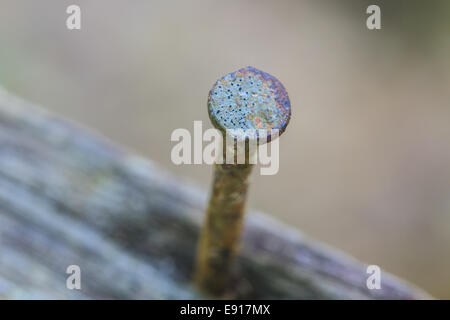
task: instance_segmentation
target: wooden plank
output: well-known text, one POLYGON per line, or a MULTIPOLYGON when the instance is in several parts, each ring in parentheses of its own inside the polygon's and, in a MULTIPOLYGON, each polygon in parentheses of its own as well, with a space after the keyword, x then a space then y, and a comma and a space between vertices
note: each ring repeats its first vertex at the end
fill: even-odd
MULTIPOLYGON (((164 171, 151 161, 123 151, 99 136, 0 90, 0 298, 111 298, 134 299, 151 298, 172 299, 200 297, 192 285, 192 271, 197 239, 207 197, 205 191, 164 171), (73 264, 81 266, 82 290, 66 290, 66 267, 73 264)), ((250 211, 246 221, 241 252, 232 285, 235 298, 334 299, 417 299, 430 298, 425 292, 383 271, 381 290, 369 290, 366 286, 366 265, 303 236, 300 232, 284 225, 263 213, 250 211)))

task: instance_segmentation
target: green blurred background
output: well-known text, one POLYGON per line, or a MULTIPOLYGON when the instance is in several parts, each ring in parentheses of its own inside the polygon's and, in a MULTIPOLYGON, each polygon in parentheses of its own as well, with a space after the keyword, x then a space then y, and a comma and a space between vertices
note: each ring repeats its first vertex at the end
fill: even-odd
POLYGON ((177 128, 193 129, 193 120, 201 120, 210 127, 206 109, 207 92, 218 77, 250 64, 274 75, 282 81, 289 93, 293 109, 292 121, 280 142, 280 172, 273 176, 260 176, 255 169, 250 195, 250 206, 268 212, 309 235, 407 279, 440 298, 450 297, 450 1, 169 1, 144 1, 82 0, 62 1, 0 0, 0 85, 59 114, 82 123, 130 149, 154 160, 167 169, 207 187, 210 183, 212 168, 206 165, 176 166, 170 162, 170 133, 177 128), (65 25, 66 7, 71 4, 80 5, 82 13, 82 31, 68 31, 65 25), (366 9, 369 4, 380 4, 382 15, 382 30, 371 31, 366 28, 366 9))

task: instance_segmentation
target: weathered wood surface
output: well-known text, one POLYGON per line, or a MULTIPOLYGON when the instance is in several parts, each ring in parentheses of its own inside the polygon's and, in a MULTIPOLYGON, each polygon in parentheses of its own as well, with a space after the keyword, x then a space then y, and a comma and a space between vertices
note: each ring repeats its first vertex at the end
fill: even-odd
MULTIPOLYGON (((0 298, 121 298, 125 299, 158 298, 202 298, 192 286, 192 270, 197 239, 207 197, 206 192, 163 171, 150 161, 122 151, 102 138, 0 90, 0 298), (80 265, 82 290, 67 290, 65 269, 71 264, 80 265)), ((366 286, 366 265, 304 237, 300 232, 284 225, 262 213, 249 212, 245 226, 242 249, 237 266, 237 275, 233 285, 236 298, 341 299, 357 298, 366 299, 420 299, 429 297, 426 293, 394 277, 382 272, 382 290, 368 290, 366 286)))

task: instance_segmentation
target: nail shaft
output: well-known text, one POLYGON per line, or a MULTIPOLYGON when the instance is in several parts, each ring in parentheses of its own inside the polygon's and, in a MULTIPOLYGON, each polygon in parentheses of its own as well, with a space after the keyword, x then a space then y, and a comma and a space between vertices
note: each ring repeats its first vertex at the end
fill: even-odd
POLYGON ((241 233, 247 197, 248 183, 248 179, 254 165, 236 165, 216 164, 214 172, 214 180, 208 208, 206 214, 206 220, 200 238, 198 253, 196 281, 198 286, 207 292, 217 296, 225 294, 229 280, 230 272, 238 250, 239 238, 241 233))

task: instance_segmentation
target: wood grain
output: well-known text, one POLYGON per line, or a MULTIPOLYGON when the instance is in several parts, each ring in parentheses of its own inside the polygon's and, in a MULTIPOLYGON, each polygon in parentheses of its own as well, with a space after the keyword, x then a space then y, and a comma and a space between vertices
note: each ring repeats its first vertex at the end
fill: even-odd
MULTIPOLYGON (((0 298, 97 299, 166 299, 203 298, 191 284, 196 245, 207 199, 205 191, 164 171, 151 161, 126 152, 85 128, 51 114, 0 89, 0 298), (70 290, 66 288, 66 267, 73 264, 80 265, 82 290, 70 290)), ((429 297, 425 292, 383 271, 381 290, 369 290, 366 286, 366 265, 304 236, 300 232, 282 224, 264 213, 250 211, 246 218, 241 249, 232 284, 234 298, 310 299, 424 299, 429 297)))

